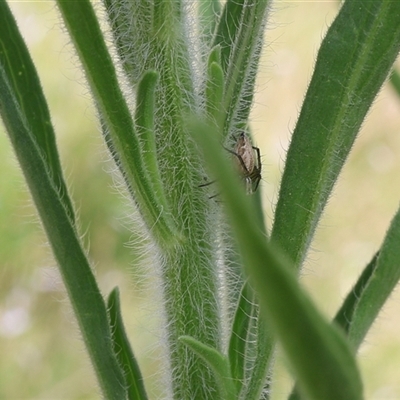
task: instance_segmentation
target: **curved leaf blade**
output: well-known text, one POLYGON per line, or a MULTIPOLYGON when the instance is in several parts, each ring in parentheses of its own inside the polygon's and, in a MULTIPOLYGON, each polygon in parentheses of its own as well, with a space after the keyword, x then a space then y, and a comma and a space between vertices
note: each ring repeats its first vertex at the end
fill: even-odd
POLYGON ((110 294, 108 298, 108 311, 110 318, 110 322, 114 349, 118 359, 124 371, 127 387, 128 400, 147 400, 148 398, 145 389, 140 369, 125 331, 125 329, 122 318, 120 303, 119 289, 116 286, 110 294))
POLYGON ((62 200, 72 221, 75 219, 72 203, 68 195, 67 190, 62 171, 56 144, 55 134, 53 128, 47 103, 35 68, 26 45, 18 28, 14 18, 6 2, 1 0, 0 5, 0 65, 1 65, 17 101, 21 115, 22 113, 24 119, 29 125, 29 129, 41 152, 54 184, 58 189, 62 200))
POLYGON ((356 310, 359 302, 363 295, 364 291, 368 285, 370 281, 374 276, 375 271, 377 267, 378 253, 376 253, 372 259, 365 268, 352 289, 346 297, 341 307, 338 311, 334 319, 335 323, 337 323, 347 334, 351 327, 356 310))
POLYGON ((4 69, 0 65, 0 112, 27 182, 54 254, 57 261, 83 337, 105 398, 119 400, 126 398, 124 377, 114 354, 111 341, 111 334, 105 304, 88 261, 80 243, 78 234, 57 188, 54 183, 48 168, 48 164, 44 161, 43 154, 32 133, 13 91, 13 85, 9 84, 4 69))
POLYGON ((57 3, 82 63, 102 120, 106 126, 111 143, 109 147, 117 153, 115 158, 119 163, 128 186, 134 195, 146 224, 161 245, 170 245, 181 238, 177 228, 170 214, 166 199, 162 198, 161 194, 154 191, 143 160, 142 150, 129 109, 119 85, 114 65, 105 43, 100 27, 92 6, 88 0, 73 1, 63 0, 58 0, 57 3))
POLYGON ((370 1, 366 2, 346 1, 328 31, 319 51, 313 76, 289 148, 278 200, 271 240, 282 248, 294 263, 297 270, 303 261, 322 212, 336 180, 349 152, 367 112, 386 77, 400 49, 400 1, 370 1))
POLYGON ((241 0, 239 1, 227 1, 220 19, 213 45, 221 46, 221 65, 225 78, 225 89, 222 109, 226 111, 224 125, 224 135, 234 132, 237 128, 244 129, 247 125, 250 108, 252 104, 255 80, 263 35, 263 31, 270 2, 269 0, 241 0))
POLYGON ((303 394, 309 399, 339 400, 362 399, 362 384, 353 353, 344 336, 336 327, 330 325, 319 313, 299 285, 289 262, 276 249, 267 243, 257 223, 255 210, 251 206, 251 202, 241 189, 238 178, 234 174, 231 166, 222 154, 222 150, 215 138, 216 134, 208 127, 194 123, 193 132, 205 159, 212 172, 216 177, 221 190, 221 195, 236 234, 246 270, 259 298, 261 311, 284 349, 303 394))
POLYGON ((350 342, 357 348, 361 343, 385 302, 390 295, 400 279, 400 210, 398 210, 392 221, 376 260, 376 265, 361 294, 354 310, 348 332, 350 342))
POLYGON ((259 314, 259 309, 254 292, 247 281, 243 286, 241 292, 233 321, 231 334, 228 349, 228 353, 231 369, 231 373, 239 393, 241 390, 245 400, 258 400, 266 384, 268 371, 271 365, 274 343, 271 333, 268 329, 264 316, 259 314))
POLYGON ((182 336, 178 339, 187 346, 204 361, 206 362, 208 366, 212 369, 219 385, 221 399, 232 400, 237 399, 237 393, 230 372, 229 360, 217 350, 189 336, 182 336))
POLYGON ((239 392, 241 389, 243 384, 245 373, 245 360, 247 340, 250 327, 250 323, 252 316, 252 302, 253 300, 250 296, 250 289, 247 281, 243 286, 233 321, 230 339, 228 349, 228 353, 231 369, 231 373, 239 392))

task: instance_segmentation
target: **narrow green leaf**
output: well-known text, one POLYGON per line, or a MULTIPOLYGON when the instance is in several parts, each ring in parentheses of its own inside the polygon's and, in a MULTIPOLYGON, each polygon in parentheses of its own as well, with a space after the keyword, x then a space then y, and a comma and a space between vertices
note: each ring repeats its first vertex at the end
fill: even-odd
POLYGON ((248 382, 244 398, 247 400, 258 400, 262 398, 268 399, 268 397, 261 397, 266 395, 265 391, 269 387, 268 376, 273 365, 273 354, 275 342, 274 341, 270 329, 268 329, 268 324, 263 313, 260 312, 258 304, 255 303, 252 314, 255 321, 255 338, 254 343, 249 343, 252 345, 255 356, 253 363, 251 364, 248 382))
MULTIPOLYGON (((341 307, 334 318, 334 322, 340 326, 346 333, 355 348, 359 347, 386 300, 389 297, 400 278, 399 257, 399 253, 398 245, 400 238, 399 210, 392 222, 392 223, 381 250, 377 252, 365 268, 354 286, 346 297, 341 307), (380 264, 380 252, 384 250, 390 255, 383 258, 384 262, 380 264)), ((293 400, 297 400, 301 398, 296 385, 288 399, 293 400)))
POLYGON ((244 0, 228 0, 225 4, 219 22, 215 36, 213 46, 219 45, 221 48, 221 65, 224 73, 227 72, 231 52, 234 46, 238 33, 237 33, 239 29, 243 11, 246 1, 244 0))
POLYGON ((144 163, 140 145, 128 107, 120 89, 113 64, 100 29, 99 24, 89 0, 72 1, 64 0, 58 0, 57 3, 81 60, 101 117, 106 125, 113 149, 117 152, 117 158, 127 183, 134 195, 147 226, 161 245, 168 245, 179 240, 180 236, 169 212, 169 207, 158 194, 154 192, 152 183, 144 163))
POLYGON ((228 353, 232 377, 235 381, 239 393, 243 385, 245 374, 246 349, 251 322, 252 314, 252 301, 253 301, 248 283, 246 282, 243 286, 240 296, 233 322, 228 349, 228 353))
POLYGON ((154 115, 155 95, 155 91, 158 78, 158 73, 155 71, 147 71, 143 76, 139 84, 136 99, 137 102, 136 107, 135 120, 136 126, 143 150, 144 156, 148 156, 148 153, 153 153, 153 160, 147 164, 154 164, 150 169, 158 170, 156 156, 156 144, 154 135, 154 115))
POLYGON ((147 400, 147 396, 144 385, 142 375, 125 331, 121 313, 119 291, 117 287, 110 293, 108 300, 108 309, 110 320, 113 344, 115 353, 124 371, 126 381, 129 400, 147 400))
POLYGON ((341 307, 335 316, 334 321, 347 333, 348 333, 352 324, 355 312, 358 304, 363 295, 364 290, 367 288, 369 282, 374 276, 377 267, 378 253, 376 253, 372 259, 365 268, 356 283, 352 289, 346 297, 341 307))
MULTIPOLYGON (((371 278, 373 278, 377 264, 378 254, 377 252, 365 268, 354 286, 345 299, 341 307, 338 311, 333 321, 337 324, 348 334, 353 321, 354 315, 357 309, 357 306, 371 278)), ((289 400, 299 400, 301 397, 297 385, 295 385, 289 397, 289 400)))
POLYGON ((208 68, 208 73, 206 85, 206 113, 211 122, 214 123, 218 131, 222 133, 224 117, 225 113, 223 107, 224 76, 220 64, 216 62, 211 60, 215 54, 212 53, 210 57, 210 62, 208 68))
POLYGON ((75 219, 72 203, 67 193, 67 188, 63 176, 56 146, 55 134, 52 125, 48 107, 43 93, 37 73, 25 43, 19 31, 14 18, 8 6, 6 1, 0 1, 0 65, 1 65, 17 101, 21 113, 29 125, 29 128, 36 142, 39 147, 49 172, 54 184, 58 189, 62 200, 72 221, 75 219))
POLYGON ((217 64, 221 65, 221 46, 219 45, 217 45, 213 47, 209 55, 208 62, 208 66, 209 66, 213 63, 217 63, 217 64))
POLYGON ((264 316, 259 314, 259 307, 256 301, 255 294, 247 281, 242 288, 232 327, 228 350, 232 376, 235 381, 238 392, 242 392, 241 397, 247 400, 259 400, 266 383, 268 371, 271 365, 271 361, 273 352, 273 340, 264 320, 264 316))
POLYGON ((229 362, 225 356, 215 349, 202 343, 190 336, 183 336, 178 339, 187 346, 204 361, 206 362, 208 366, 212 369, 217 380, 219 387, 221 399, 232 400, 237 399, 237 394, 234 383, 231 376, 229 362))
POLYGON ((221 45, 221 64, 225 77, 225 86, 223 108, 226 112, 224 127, 224 134, 227 134, 236 128, 245 129, 253 97, 255 79, 263 36, 264 26, 268 9, 269 0, 248 0, 243 2, 227 2, 221 18, 219 28, 213 45, 221 45))
POLYGON ((325 205, 367 112, 386 77, 399 51, 400 45, 400 1, 373 1, 361 2, 348 0, 343 5, 337 17, 329 29, 319 51, 314 72, 289 148, 278 200, 271 240, 282 248, 294 263, 295 269, 299 268, 304 258, 325 205))
POLYGON ((114 354, 112 346, 110 329, 105 304, 88 261, 79 241, 78 235, 63 201, 61 200, 59 190, 55 185, 47 164, 44 160, 43 153, 36 141, 14 92, 14 86, 8 82, 8 77, 5 72, 3 66, 0 66, 0 112, 38 211, 55 257, 59 264, 62 276, 92 362, 98 378, 99 384, 105 398, 119 400, 126 398, 125 383, 124 377, 114 354))
POLYGON ((282 345, 294 373, 299 382, 302 393, 309 399, 321 400, 362 399, 362 385, 354 356, 342 333, 323 318, 300 287, 290 264, 277 250, 267 243, 256 222, 256 212, 245 194, 233 169, 224 156, 212 129, 195 123, 193 132, 211 172, 216 176, 226 210, 236 234, 246 270, 259 298, 261 312, 282 345))
POLYGON ((154 193, 156 193, 162 204, 167 204, 158 163, 157 156, 156 140, 154 128, 154 119, 155 97, 156 86, 158 79, 158 73, 154 71, 147 71, 143 76, 138 85, 136 106, 135 119, 137 133, 142 147, 142 151, 144 167, 148 174, 152 184, 154 193))
POLYGON ((376 260, 376 265, 371 276, 363 290, 354 310, 348 333, 350 342, 357 348, 361 343, 381 309, 400 279, 400 211, 399 209, 392 221, 376 260))

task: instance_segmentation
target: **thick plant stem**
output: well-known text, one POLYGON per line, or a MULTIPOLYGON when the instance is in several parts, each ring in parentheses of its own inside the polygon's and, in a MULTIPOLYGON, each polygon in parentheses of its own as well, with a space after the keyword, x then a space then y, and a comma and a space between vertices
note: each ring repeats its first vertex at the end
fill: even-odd
POLYGON ((188 72, 187 58, 177 53, 176 47, 166 41, 156 54, 165 66, 160 73, 160 81, 157 101, 156 128, 158 135, 158 146, 160 150, 161 172, 168 199, 177 225, 185 239, 179 246, 168 249, 163 254, 165 262, 162 276, 165 292, 165 307, 167 319, 167 330, 171 367, 174 372, 173 381, 173 394, 175 399, 212 399, 216 393, 216 385, 211 376, 211 370, 185 345, 177 339, 184 335, 189 335, 210 346, 219 349, 220 329, 217 296, 217 283, 215 257, 213 223, 210 218, 210 202, 203 189, 199 188, 201 165, 186 132, 183 116, 193 108, 192 92, 182 79, 188 72))
POLYGON ((119 56, 126 72, 128 80, 135 90, 142 71, 155 70, 159 76, 155 94, 154 129, 157 155, 162 182, 174 221, 182 238, 176 245, 168 246, 159 245, 162 262, 161 279, 163 285, 166 333, 172 377, 173 399, 212 399, 217 392, 217 387, 210 370, 189 348, 177 339, 182 336, 191 336, 209 346, 219 349, 221 333, 217 293, 217 279, 214 238, 215 226, 210 216, 212 204, 203 189, 199 187, 202 177, 202 167, 185 128, 185 118, 196 110, 194 83, 186 31, 186 5, 178 1, 148 1, 146 7, 140 2, 136 3, 106 0, 105 3, 119 56))

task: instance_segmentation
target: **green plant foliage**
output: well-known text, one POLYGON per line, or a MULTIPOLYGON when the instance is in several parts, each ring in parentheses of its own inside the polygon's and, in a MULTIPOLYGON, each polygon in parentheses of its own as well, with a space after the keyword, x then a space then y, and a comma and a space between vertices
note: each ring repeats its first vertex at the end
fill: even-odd
POLYGON ((286 352, 304 395, 310 399, 362 399, 362 386, 356 365, 350 347, 338 330, 327 323, 317 311, 296 281, 294 273, 286 259, 280 255, 278 250, 268 245, 256 222, 255 213, 249 200, 236 184, 237 178, 228 163, 222 155, 221 149, 216 146, 216 141, 208 128, 200 125, 193 125, 193 131, 208 164, 219 180, 222 196, 226 203, 226 208, 238 240, 245 267, 260 299, 261 311, 277 336, 286 352))
POLYGON ((353 144, 362 123, 378 91, 386 78, 399 51, 400 34, 399 17, 399 4, 395 2, 367 2, 362 8, 357 1, 346 1, 328 32, 319 51, 314 73, 296 126, 288 153, 277 206, 272 237, 294 262, 297 269, 300 268, 320 217, 335 182, 353 144))
POLYGON ((338 313, 335 320, 344 325, 349 337, 349 341, 357 348, 361 343, 384 304, 400 279, 399 259, 400 223, 400 212, 398 211, 392 221, 380 250, 366 267, 348 298, 353 300, 345 301, 343 308, 338 313))
POLYGON ((127 398, 130 400, 146 400, 148 399, 139 367, 130 345, 129 340, 126 334, 122 319, 120 304, 119 291, 116 287, 110 294, 108 300, 108 310, 110 317, 110 322, 112 329, 112 337, 114 349, 120 363, 124 371, 127 388, 127 398))
MULTIPOLYGON (((141 217, 153 258, 152 273, 157 275, 163 328, 160 333, 166 350, 165 397, 180 400, 248 400, 269 399, 275 346, 280 343, 297 386, 289 397, 316 400, 362 400, 363 389, 355 353, 399 279, 400 211, 395 215, 381 247, 346 298, 333 323, 329 323, 296 279, 329 197, 375 96, 392 69, 400 47, 400 1, 345 1, 324 38, 287 155, 270 239, 265 225, 260 192, 246 196, 246 161, 233 151, 241 133, 251 134, 249 119, 270 1, 228 0, 222 5, 216 0, 202 1, 197 8, 190 9, 191 2, 164 0, 104 0, 100 6, 110 31, 105 34, 102 21, 89 0, 56 0, 62 19, 79 57, 101 124, 103 137, 125 185, 129 199, 141 217)), ((49 111, 34 64, 5 0, 0 0, 0 113, 59 267, 104 399, 148 399, 147 386, 123 324, 118 288, 112 291, 106 305, 81 242, 74 211, 63 176, 49 111)), ((248 141, 245 157, 256 157, 257 148, 248 141)), ((389 79, 398 87, 398 77, 395 71, 389 79)))
POLYGON ((4 70, 3 74, 3 79, 7 79, 8 84, 15 95, 15 101, 17 102, 20 115, 29 125, 34 140, 39 148, 51 178, 60 193, 60 196, 68 211, 70 218, 74 221, 74 214, 71 202, 67 194, 66 188, 56 147, 55 136, 48 107, 43 93, 37 73, 15 21, 6 3, 2 2, 0 5, 1 9, 0 22, 0 50, 1 66, 4 70))
MULTIPOLYGON (((18 92, 14 73, 2 64, 0 66, 0 112, 24 174, 50 242, 53 252, 60 266, 62 276, 79 323, 80 328, 104 394, 110 399, 120 399, 125 398, 125 381, 112 348, 110 329, 105 304, 88 261, 81 245, 70 213, 67 204, 71 204, 70 200, 65 200, 66 193, 61 192, 54 182, 54 176, 43 152, 43 147, 38 144, 39 140, 35 134, 27 115, 17 98, 18 92)), ((15 23, 5 3, 0 3, 2 17, 9 15, 5 20, 6 26, 11 26, 8 30, 4 29, 0 43, 5 44, 5 38, 23 52, 25 45, 20 36, 13 37, 8 34, 15 32, 15 23)), ((29 57, 25 57, 26 71, 35 70, 29 57)), ((12 54, 21 54, 17 51, 4 53, 9 55, 8 60, 12 54)), ((55 147, 49 147, 47 151, 56 151, 55 147)), ((55 143, 54 138, 46 140, 50 143, 55 143)), ((53 159, 58 159, 58 154, 54 154, 53 159)), ((47 135, 51 135, 53 131, 49 129, 47 135)))
POLYGON ((219 390, 218 397, 225 399, 232 399, 237 398, 237 393, 230 371, 229 360, 222 354, 216 350, 188 336, 183 336, 179 339, 182 342, 192 350, 200 358, 204 360, 213 371, 218 384, 219 390))

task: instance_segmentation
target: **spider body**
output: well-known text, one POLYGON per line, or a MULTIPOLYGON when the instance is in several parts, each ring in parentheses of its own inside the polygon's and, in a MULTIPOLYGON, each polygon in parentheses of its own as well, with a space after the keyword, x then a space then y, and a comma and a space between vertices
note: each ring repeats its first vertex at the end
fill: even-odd
MULTIPOLYGON (((257 190, 261 177, 261 171, 262 169, 260 152, 259 148, 253 146, 248 136, 243 131, 236 140, 236 144, 232 150, 225 148, 225 149, 236 157, 236 163, 240 174, 245 182, 247 194, 252 194, 257 190)), ((205 187, 215 182, 214 180, 200 185, 198 187, 205 187)), ((219 194, 215 194, 209 198, 213 198, 219 194)))
POLYGON ((253 146, 248 136, 243 131, 237 139, 234 150, 229 150, 237 159, 237 165, 240 173, 245 181, 247 194, 252 194, 257 190, 261 177, 261 172, 262 168, 260 152, 259 148, 253 146))

